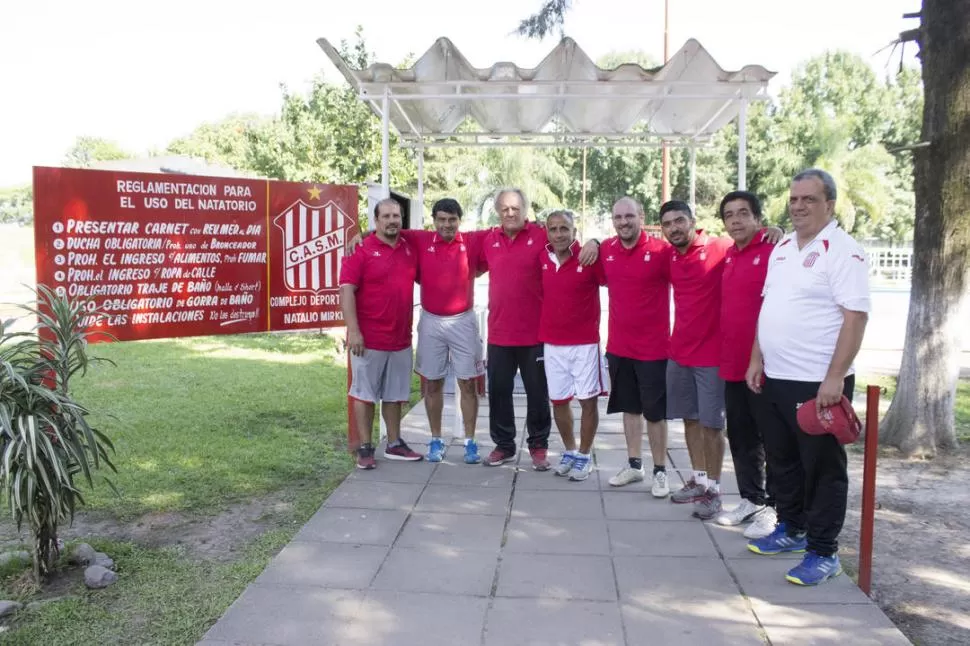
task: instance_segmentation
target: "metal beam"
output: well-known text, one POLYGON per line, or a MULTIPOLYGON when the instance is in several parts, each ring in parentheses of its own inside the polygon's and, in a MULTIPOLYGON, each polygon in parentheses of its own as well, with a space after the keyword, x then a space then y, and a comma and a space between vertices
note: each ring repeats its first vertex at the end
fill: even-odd
POLYGON ((389 131, 390 126, 389 113, 389 93, 385 91, 382 104, 382 189, 383 193, 382 197, 386 198, 390 196, 389 178, 389 158, 390 154, 389 131))
MULTIPOLYGON (((614 141, 600 142, 593 142, 585 140, 535 142, 521 141, 512 142, 502 141, 454 142, 436 142, 432 140, 420 142, 401 142, 403 147, 412 149, 420 147, 429 148, 515 147, 554 148, 560 147, 565 148, 586 146, 590 148, 661 148, 664 143, 657 141, 621 142, 614 141)), ((670 147, 687 147, 692 144, 687 141, 674 140, 666 143, 670 147)), ((705 144, 709 142, 693 142, 705 144)))
MULTIPOLYGON (((569 94, 565 95, 554 92, 517 93, 504 91, 504 92, 466 94, 434 93, 398 94, 393 97, 400 101, 415 101, 436 100, 456 102, 461 101, 506 100, 552 100, 567 101, 573 99, 610 101, 628 101, 636 99, 643 100, 672 101, 725 100, 725 93, 660 94, 652 93, 604 94, 590 93, 569 94)), ((380 95, 363 91, 358 94, 361 100, 370 100, 380 95)), ((745 100, 769 100, 768 95, 758 95, 745 98, 745 100)), ((732 96, 731 100, 740 100, 732 96)))
POLYGON ((746 165, 747 143, 747 100, 742 100, 738 117, 738 190, 746 190, 746 165))

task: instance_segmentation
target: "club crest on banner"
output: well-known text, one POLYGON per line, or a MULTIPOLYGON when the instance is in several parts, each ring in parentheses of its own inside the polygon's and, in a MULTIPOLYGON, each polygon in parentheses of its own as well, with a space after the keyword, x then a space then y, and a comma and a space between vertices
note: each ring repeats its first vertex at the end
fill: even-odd
POLYGON ((273 223, 283 232, 283 271, 286 288, 290 291, 319 293, 324 291, 340 289, 338 281, 341 261, 344 254, 347 228, 356 223, 332 201, 319 205, 311 205, 301 199, 286 208, 274 218, 273 223))

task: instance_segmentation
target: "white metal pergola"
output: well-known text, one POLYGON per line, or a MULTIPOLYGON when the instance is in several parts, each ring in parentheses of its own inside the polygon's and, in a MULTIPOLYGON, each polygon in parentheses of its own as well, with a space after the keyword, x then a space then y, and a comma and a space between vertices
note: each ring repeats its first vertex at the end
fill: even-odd
POLYGON ((317 42, 331 61, 382 122, 382 184, 385 195, 389 194, 389 132, 393 126, 405 147, 416 149, 418 169, 418 204, 423 204, 423 150, 436 147, 524 146, 541 147, 687 147, 690 152, 690 203, 694 205, 696 149, 709 143, 713 133, 738 118, 738 188, 746 187, 746 113, 749 102, 767 99, 767 83, 775 74, 756 64, 735 71, 723 70, 697 40, 688 40, 662 67, 647 69, 631 63, 612 69, 599 68, 571 38, 565 38, 533 69, 499 61, 488 68, 474 68, 449 39, 440 37, 409 69, 399 69, 387 63, 375 63, 365 69, 353 69, 330 42, 321 38, 317 42))

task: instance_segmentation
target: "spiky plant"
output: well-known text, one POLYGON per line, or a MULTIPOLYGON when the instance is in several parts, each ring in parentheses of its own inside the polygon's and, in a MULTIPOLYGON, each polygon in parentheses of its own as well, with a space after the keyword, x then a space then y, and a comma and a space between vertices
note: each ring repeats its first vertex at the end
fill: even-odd
POLYGON ((84 374, 95 359, 88 355, 88 332, 86 323, 101 316, 99 312, 91 310, 88 303, 59 295, 41 284, 36 291, 37 306, 21 306, 24 310, 36 316, 38 322, 35 331, 15 333, 8 331, 9 324, 4 324, 0 340, 0 496, 5 497, 19 530, 26 522, 33 538, 33 571, 38 584, 50 573, 59 555, 58 528, 65 522, 72 523, 77 505, 85 503, 75 480, 80 475, 90 488, 94 486, 92 472, 103 467, 116 471, 108 455, 114 448, 109 438, 88 423, 89 410, 71 397, 70 386, 73 377, 84 374))

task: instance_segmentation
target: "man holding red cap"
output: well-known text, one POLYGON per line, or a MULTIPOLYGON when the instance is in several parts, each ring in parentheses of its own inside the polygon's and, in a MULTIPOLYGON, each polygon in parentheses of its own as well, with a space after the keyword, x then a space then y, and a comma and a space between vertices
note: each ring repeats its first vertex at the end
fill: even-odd
POLYGON ((802 405, 814 406, 816 417, 828 416, 828 408, 839 405, 843 396, 851 400, 854 384, 853 361, 861 345, 870 309, 867 259, 861 246, 840 228, 834 217, 837 190, 833 177, 821 169, 808 169, 795 176, 791 184, 789 208, 794 230, 771 252, 758 328, 746 380, 752 391, 763 392, 762 429, 769 469, 773 474, 779 523, 771 535, 749 542, 749 550, 759 554, 807 551, 801 563, 787 572, 786 580, 800 585, 817 585, 841 573, 837 540, 845 518, 848 483, 845 449, 833 434, 806 434, 798 425, 798 410, 802 405))

